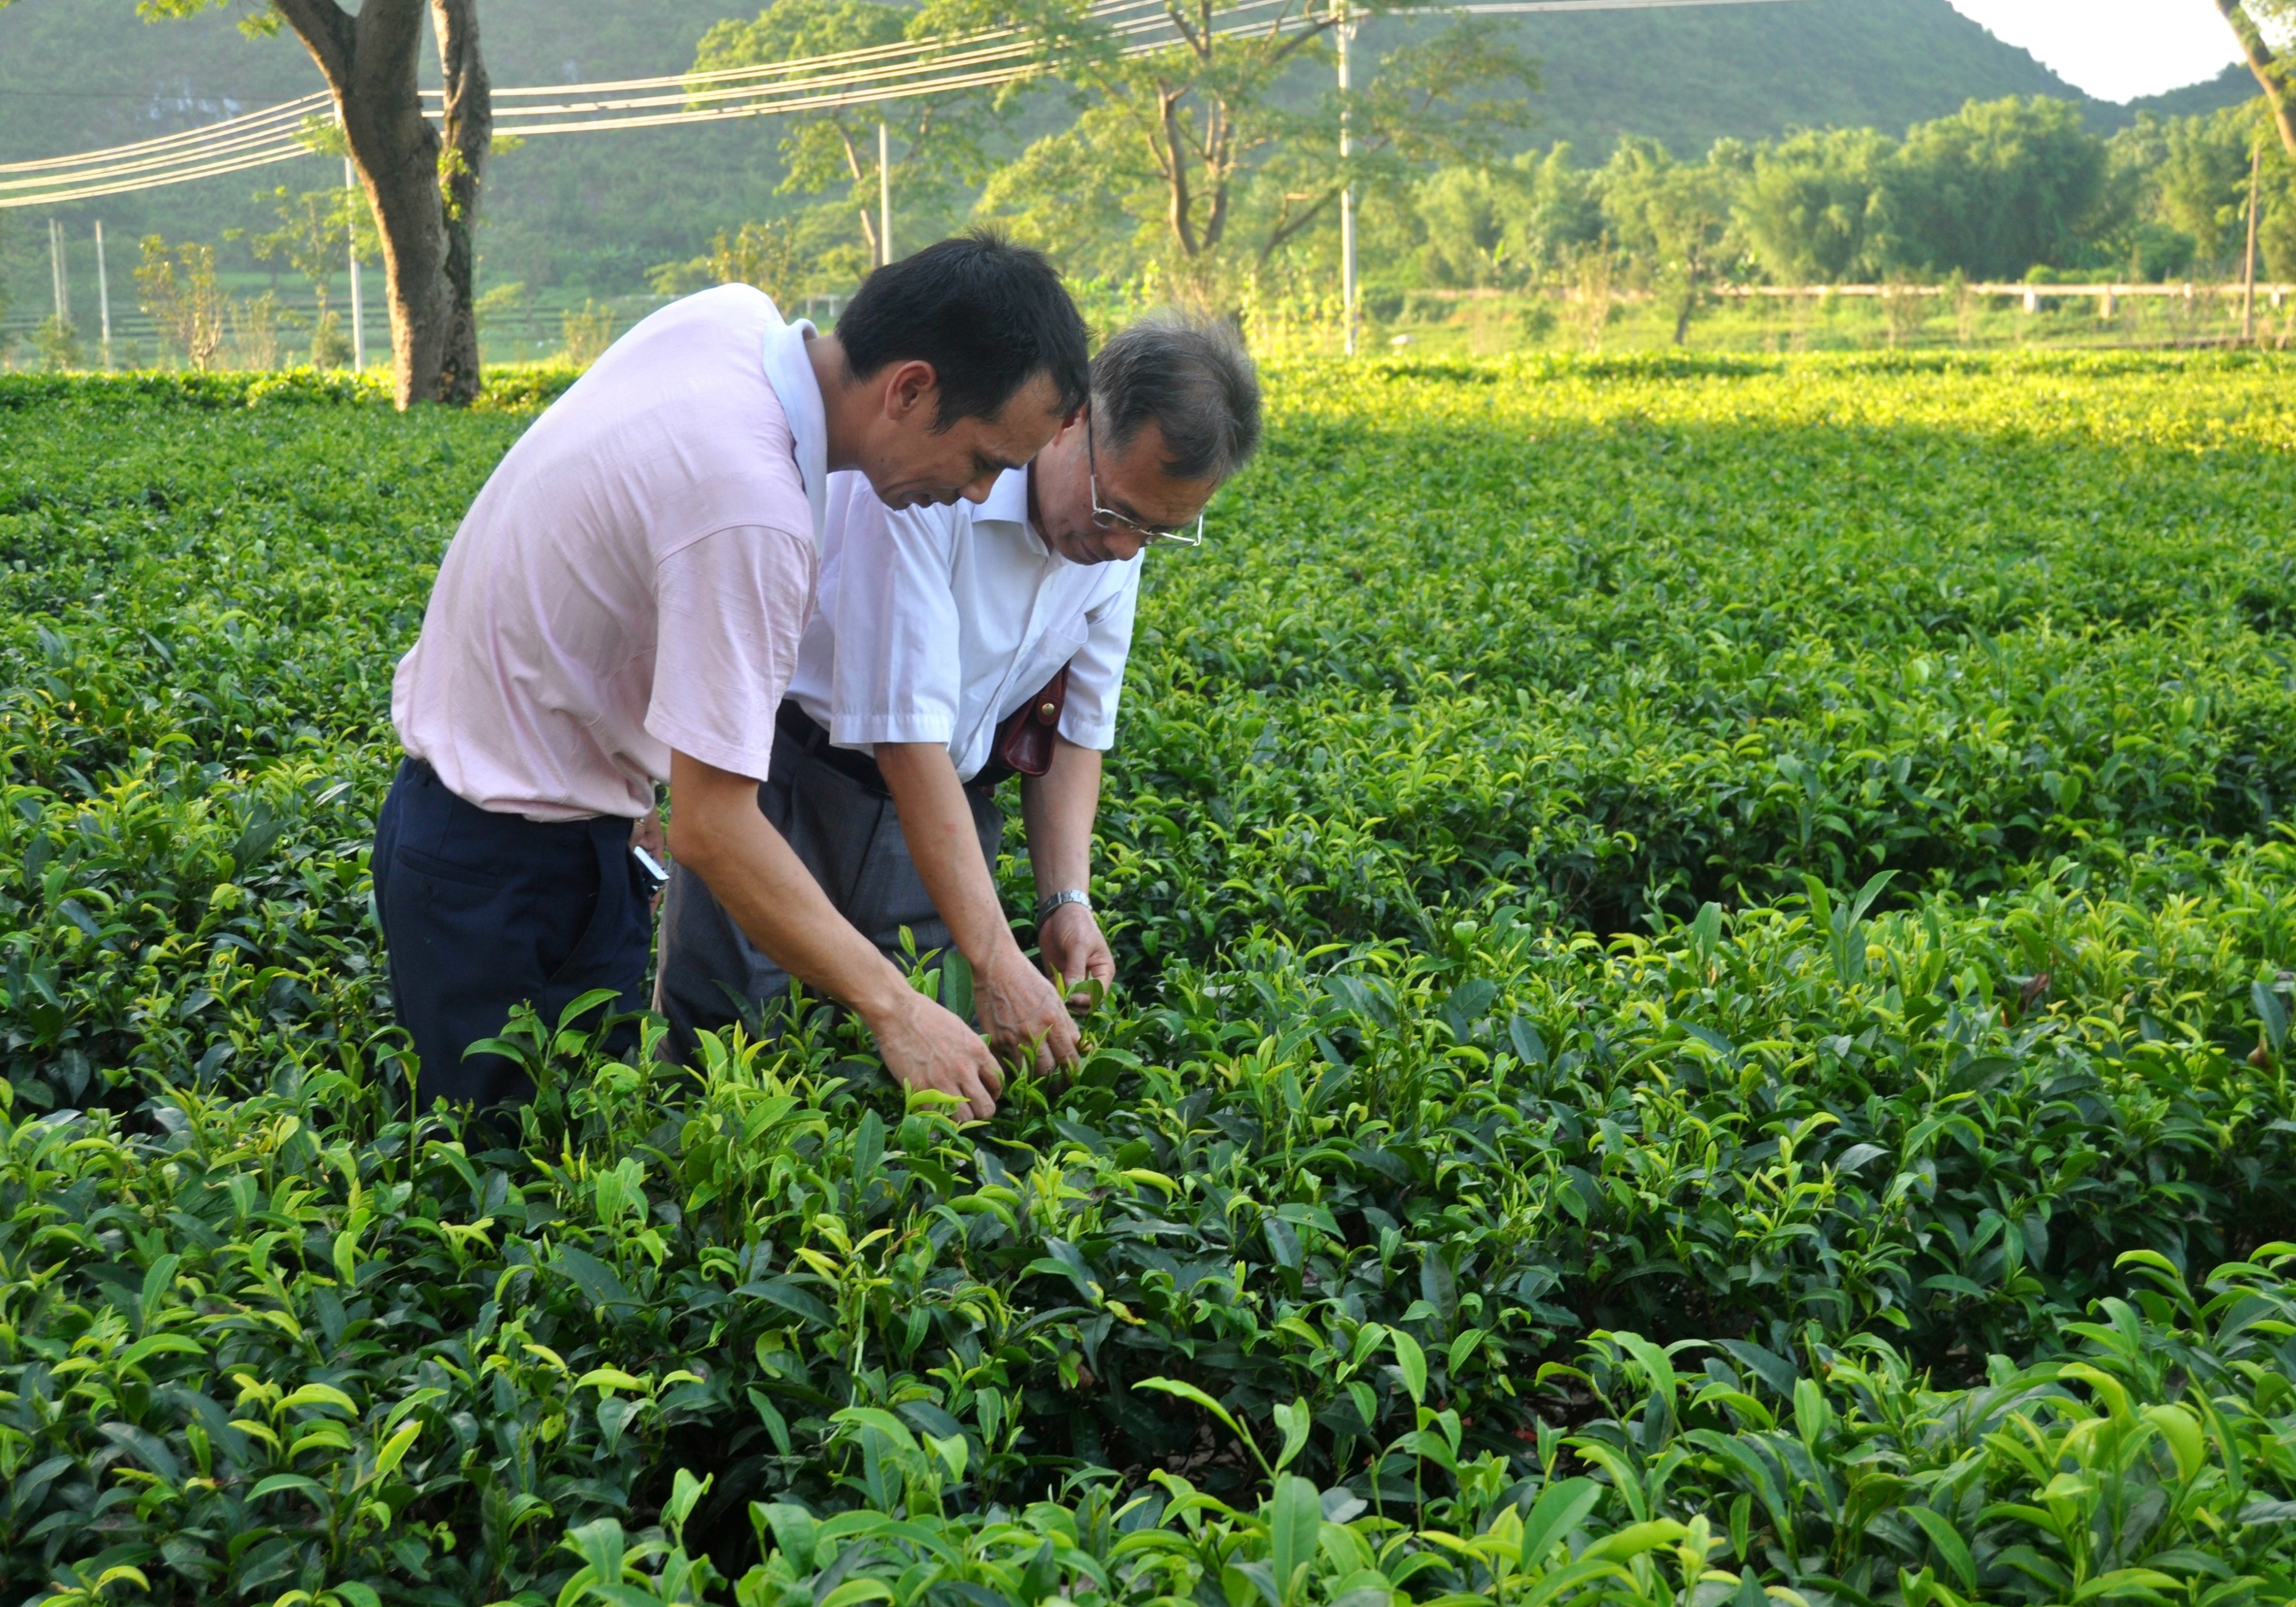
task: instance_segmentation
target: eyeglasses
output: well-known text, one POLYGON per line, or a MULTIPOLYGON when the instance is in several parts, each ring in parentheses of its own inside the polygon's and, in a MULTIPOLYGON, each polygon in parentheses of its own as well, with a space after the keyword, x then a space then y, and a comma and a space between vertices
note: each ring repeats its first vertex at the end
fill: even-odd
POLYGON ((1201 546, 1203 543, 1204 515, 1200 512, 1193 529, 1158 528, 1145 525, 1102 504, 1098 495, 1093 419, 1086 414, 1086 436, 1089 486, 1094 521, 1100 529, 1121 528, 1139 536, 1149 545, 1174 545, 1190 547, 1201 546))

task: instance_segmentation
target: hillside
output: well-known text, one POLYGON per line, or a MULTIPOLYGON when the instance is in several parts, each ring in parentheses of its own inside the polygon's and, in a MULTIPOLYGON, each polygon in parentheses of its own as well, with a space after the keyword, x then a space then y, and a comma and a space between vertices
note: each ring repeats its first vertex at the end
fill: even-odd
POLYGON ((2144 111, 2165 118, 2202 115, 2257 98, 2259 90, 2251 71, 2243 63, 2228 64, 2216 78, 2155 95, 2143 97, 2108 110, 2116 114, 2110 126, 2118 128, 2144 111))
MULTIPOLYGON (((1654 135, 1687 155, 1721 136, 1762 137, 1795 126, 1873 125, 1893 132, 1976 99, 2017 94, 2079 95, 2028 53, 2005 45, 1939 0, 1779 0, 1773 4, 1517 18, 1508 24, 1544 65, 1537 142, 1567 139, 1597 160, 1624 131, 1654 135)), ((742 123, 718 127, 580 136, 538 142, 497 161, 490 187, 481 245, 484 276, 608 291, 635 288, 647 266, 693 253, 713 230, 776 208, 773 128, 742 123)), ((24 0, 0 11, 0 162, 90 149, 188 127, 308 91, 317 75, 292 37, 248 40, 224 12, 160 26, 137 22, 133 0, 24 0)), ((709 22, 742 7, 734 0, 489 0, 484 11, 488 61, 497 85, 545 83, 678 70, 709 22)), ((122 243, 147 232, 212 240, 271 221, 257 194, 282 183, 301 189, 334 182, 332 165, 316 160, 56 209, 79 239, 97 216, 122 243)), ((45 297, 45 221, 20 211, 0 215, 0 265, 18 305, 45 297)), ((2157 111, 2201 111, 2246 93, 2229 82, 2203 85, 2146 103, 2157 111)), ((1362 50, 1374 58, 1400 24, 1370 29, 1362 50)), ((2101 127, 2126 119, 2126 109, 2092 105, 2101 127)))
POLYGON ((1954 111, 1969 100, 2038 94, 2082 101, 2083 95, 2022 50, 2006 45, 1940 0, 1779 0, 1774 4, 1523 17, 1516 24, 1522 45, 1545 62, 1539 139, 1568 138, 1587 157, 1599 160, 1622 133, 1655 135, 1681 155, 1701 154, 1718 136, 1763 137, 1799 126, 1870 126, 1898 134, 1910 124, 1954 111))

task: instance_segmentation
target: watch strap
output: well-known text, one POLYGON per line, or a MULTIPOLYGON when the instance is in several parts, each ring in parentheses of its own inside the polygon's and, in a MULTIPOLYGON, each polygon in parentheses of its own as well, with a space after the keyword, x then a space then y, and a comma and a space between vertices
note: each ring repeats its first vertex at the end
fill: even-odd
POLYGON ((1072 888, 1060 890, 1047 896, 1037 905, 1035 918, 1040 927, 1049 916, 1062 906, 1072 904, 1090 908, 1089 893, 1084 890, 1072 888))

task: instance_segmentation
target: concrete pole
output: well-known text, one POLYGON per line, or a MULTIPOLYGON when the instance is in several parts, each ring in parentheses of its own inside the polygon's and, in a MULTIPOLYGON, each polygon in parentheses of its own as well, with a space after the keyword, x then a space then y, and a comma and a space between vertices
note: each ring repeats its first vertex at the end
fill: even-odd
POLYGON ((60 328, 70 323, 63 229, 60 222, 51 217, 49 222, 53 309, 54 319, 60 328))
MULTIPOLYGON (((1357 285, 1355 218, 1351 182, 1344 184, 1340 196, 1342 265, 1342 307, 1345 354, 1352 358, 1357 348, 1357 285)), ((1351 157, 1351 130, 1347 100, 1350 91, 1350 45, 1355 27, 1345 0, 1340 0, 1338 13, 1338 86, 1341 101, 1339 154, 1343 166, 1351 157)))
POLYGON ((881 120, 877 127, 880 181, 880 217, 879 238, 882 264, 890 265, 894 260, 890 231, 889 134, 886 123, 881 120))
POLYGON ((100 219, 93 225, 97 268, 102 349, 105 371, 110 373, 113 370, 111 326, 109 308, 108 281, 102 224, 100 219))
POLYGON ((2251 183, 2249 193, 2243 291, 2243 344, 2252 344, 2255 337, 2255 296, 2262 143, 2259 140, 2253 143, 2251 183))
MULTIPOLYGON (((355 373, 365 367, 360 266, 357 255, 357 236, 355 213, 348 225, 349 295, 352 316, 355 373)), ((351 160, 347 155, 344 160, 345 189, 351 191, 356 200, 359 193, 351 160)))

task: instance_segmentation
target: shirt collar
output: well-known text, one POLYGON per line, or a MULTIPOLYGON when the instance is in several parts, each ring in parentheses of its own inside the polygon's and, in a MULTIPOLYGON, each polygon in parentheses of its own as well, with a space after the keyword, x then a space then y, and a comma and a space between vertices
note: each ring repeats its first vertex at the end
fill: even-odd
POLYGON ((976 521, 999 521, 1015 524, 1035 535, 1029 515, 1029 464, 1002 472, 973 516, 976 521))
POLYGON ((783 321, 777 308, 771 308, 771 318, 762 341, 762 364, 765 374, 781 403, 792 438, 793 454, 807 495, 816 546, 824 540, 827 478, 825 406, 805 345, 816 329, 809 320, 783 321))

